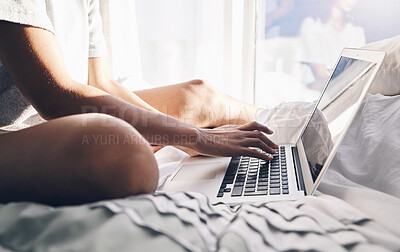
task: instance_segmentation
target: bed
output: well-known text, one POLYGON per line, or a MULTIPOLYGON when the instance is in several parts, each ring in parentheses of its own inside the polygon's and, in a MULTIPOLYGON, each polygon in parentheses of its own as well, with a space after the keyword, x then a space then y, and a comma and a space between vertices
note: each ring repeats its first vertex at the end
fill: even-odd
MULTIPOLYGON (((400 36, 366 46, 370 48, 386 50, 387 56, 372 87, 324 178, 316 194, 296 201, 284 202, 262 202, 233 207, 223 204, 211 205, 204 195, 192 192, 166 193, 161 190, 152 195, 143 195, 83 205, 56 208, 28 202, 12 203, 0 206, 0 251, 216 251, 400 251, 400 90, 400 36)), ((301 103, 285 103, 264 112, 257 119, 262 122, 269 121, 278 112, 287 116, 275 121, 275 128, 302 120, 302 116, 309 105, 301 103)), ((155 154, 160 170, 159 189, 186 154, 172 147, 166 147, 155 154)), ((299 130, 295 127, 283 135, 274 135, 278 142, 284 137, 295 140, 299 130)))

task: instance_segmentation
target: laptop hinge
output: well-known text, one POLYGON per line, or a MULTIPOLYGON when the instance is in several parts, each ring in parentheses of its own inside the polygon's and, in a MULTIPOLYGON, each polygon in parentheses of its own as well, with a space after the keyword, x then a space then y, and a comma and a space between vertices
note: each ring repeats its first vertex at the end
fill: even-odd
POLYGON ((294 168, 296 175, 297 187, 299 191, 303 191, 305 192, 304 182, 302 174, 301 166, 299 156, 297 150, 297 148, 293 147, 292 148, 292 152, 294 163, 294 168))

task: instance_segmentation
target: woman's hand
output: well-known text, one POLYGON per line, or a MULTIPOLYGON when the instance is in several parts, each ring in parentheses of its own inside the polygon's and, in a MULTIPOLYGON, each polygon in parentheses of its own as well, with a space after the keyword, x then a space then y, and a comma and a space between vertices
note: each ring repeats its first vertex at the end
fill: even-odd
POLYGON ((233 125, 229 125, 213 129, 200 129, 198 138, 196 143, 193 143, 190 148, 201 154, 216 156, 247 156, 256 157, 262 159, 270 160, 273 158, 269 155, 265 154, 254 148, 258 148, 268 153, 273 154, 278 146, 269 139, 265 134, 272 134, 273 132, 267 127, 254 121, 240 126, 233 125))

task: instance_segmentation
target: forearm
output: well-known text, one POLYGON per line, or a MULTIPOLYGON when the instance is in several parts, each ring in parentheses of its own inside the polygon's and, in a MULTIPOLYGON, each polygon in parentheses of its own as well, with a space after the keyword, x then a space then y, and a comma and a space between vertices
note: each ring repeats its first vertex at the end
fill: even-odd
POLYGON ((159 112, 158 110, 147 103, 138 96, 133 92, 115 81, 111 80, 106 84, 108 85, 100 85, 96 87, 126 102, 134 105, 141 108, 148 110, 148 111, 159 112))
POLYGON ((89 58, 89 75, 88 82, 89 86, 97 88, 105 92, 126 102, 147 110, 155 112, 159 111, 144 101, 133 92, 112 79, 107 62, 104 58, 89 58))
POLYGON ((41 109, 41 114, 49 119, 68 115, 86 113, 105 113, 119 118, 129 123, 145 137, 151 144, 168 145, 178 145, 190 147, 195 143, 199 129, 192 125, 178 120, 158 112, 151 111, 134 105, 123 100, 115 97, 105 92, 94 87, 78 83, 72 83, 68 92, 55 92, 49 95, 52 99, 51 105, 41 109))

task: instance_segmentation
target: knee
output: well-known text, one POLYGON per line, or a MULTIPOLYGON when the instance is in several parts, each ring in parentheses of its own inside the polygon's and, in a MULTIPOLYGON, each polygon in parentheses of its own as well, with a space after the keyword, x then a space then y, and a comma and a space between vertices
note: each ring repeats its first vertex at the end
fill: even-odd
POLYGON ((218 92, 218 91, 215 86, 214 86, 209 82, 205 80, 197 79, 196 79, 186 83, 186 88, 197 94, 204 95, 208 95, 213 94, 218 92))
POLYGON ((145 193, 152 193, 156 190, 158 182, 158 167, 152 150, 147 140, 129 124, 117 118, 105 115, 97 115, 90 119, 85 130, 85 142, 82 142, 82 147, 81 152, 88 170, 87 175, 87 179, 107 197, 124 197, 130 195, 145 193))
POLYGON ((185 82, 184 90, 185 96, 188 101, 190 101, 191 104, 195 104, 200 107, 207 104, 207 106, 208 106, 218 100, 221 95, 217 88, 216 88, 210 83, 208 81, 197 79, 198 80, 193 80, 186 83, 185 82))

